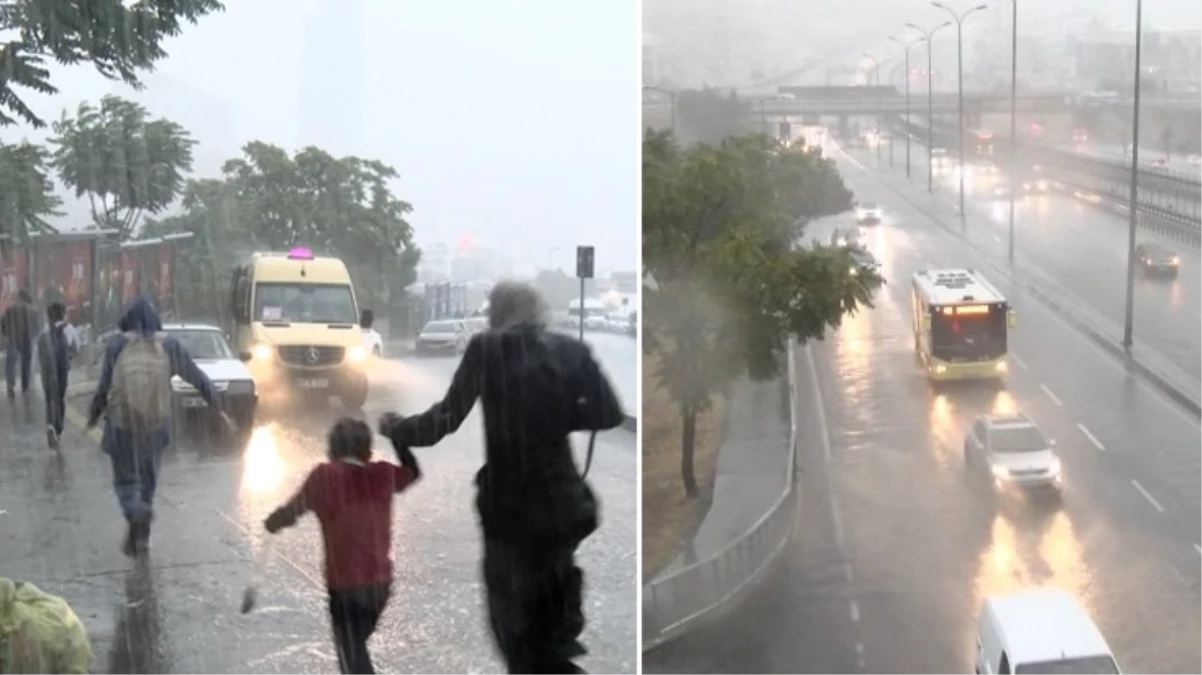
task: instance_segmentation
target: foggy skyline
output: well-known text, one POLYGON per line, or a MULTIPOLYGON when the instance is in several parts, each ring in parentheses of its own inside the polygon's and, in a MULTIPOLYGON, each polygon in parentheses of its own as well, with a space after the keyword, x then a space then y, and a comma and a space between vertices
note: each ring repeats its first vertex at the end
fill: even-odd
MULTIPOLYGON (((205 18, 164 45, 169 55, 144 81, 142 93, 100 77, 90 66, 52 67, 52 81, 62 92, 54 98, 20 91, 35 112, 50 122, 79 104, 111 93, 143 103, 154 117, 167 117, 186 127, 197 141, 192 177, 217 176, 222 162, 237 155, 242 144, 257 139, 294 151, 311 144, 337 155, 351 154, 383 161, 399 170, 393 193, 415 206, 409 218, 416 242, 455 242, 465 236, 529 266, 544 266, 553 247, 565 252, 580 243, 597 246, 597 269, 636 269, 639 243, 638 186, 638 6, 607 2, 567 3, 537 0, 500 5, 477 0, 425 4, 367 0, 260 0, 254 3, 227 3, 226 12, 205 18)), ((67 218, 52 221, 66 229, 86 224, 86 200, 79 201, 60 187, 67 218)), ((22 125, 0 129, 0 139, 42 141, 53 132, 22 125)), ((569 270, 571 261, 556 255, 555 264, 569 270)))

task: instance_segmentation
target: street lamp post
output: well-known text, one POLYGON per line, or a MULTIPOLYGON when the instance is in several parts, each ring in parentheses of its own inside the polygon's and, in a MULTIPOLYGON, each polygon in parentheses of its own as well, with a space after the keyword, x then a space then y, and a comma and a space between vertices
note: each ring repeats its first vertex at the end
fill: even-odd
POLYGON ((904 85, 905 91, 905 120, 906 142, 906 175, 908 180, 911 176, 911 135, 910 131, 911 127, 910 104, 910 72, 909 49, 916 42, 908 42, 892 35, 888 38, 902 46, 904 53, 905 74, 904 75, 905 81, 904 85))
POLYGON ((1010 123, 1010 158, 1009 179, 1010 183, 1009 196, 1008 237, 1008 261, 1013 266, 1015 250, 1015 191, 1014 184, 1018 172, 1017 149, 1016 101, 1017 87, 1017 36, 1018 0, 1011 0, 1012 6, 1012 33, 1010 123))
POLYGON ((1131 166, 1130 171, 1128 252, 1123 347, 1129 351, 1133 346, 1133 313, 1134 291, 1138 185, 1141 76, 1142 20, 1142 0, 1137 0, 1135 26, 1136 33, 1135 45, 1132 128, 1131 137, 1131 166))
POLYGON ((670 129, 674 136, 676 129, 676 99, 678 92, 664 88, 651 85, 642 85, 642 91, 650 91, 666 95, 670 98, 670 129))
POLYGON ((962 230, 966 230, 965 195, 964 133, 963 126, 964 119, 963 98, 963 53, 962 32, 963 22, 967 17, 975 12, 986 9, 986 5, 982 4, 969 9, 959 15, 949 7, 938 1, 932 1, 932 6, 946 11, 955 21, 957 28, 958 84, 958 152, 959 196, 959 208, 962 230))
POLYGON ((950 26, 952 22, 948 21, 938 25, 928 31, 912 23, 907 23, 906 26, 921 33, 927 45, 928 66, 927 70, 928 78, 928 93, 927 97, 928 109, 927 123, 928 135, 927 140, 928 162, 928 192, 933 192, 933 97, 933 75, 932 42, 934 34, 943 28, 950 26))

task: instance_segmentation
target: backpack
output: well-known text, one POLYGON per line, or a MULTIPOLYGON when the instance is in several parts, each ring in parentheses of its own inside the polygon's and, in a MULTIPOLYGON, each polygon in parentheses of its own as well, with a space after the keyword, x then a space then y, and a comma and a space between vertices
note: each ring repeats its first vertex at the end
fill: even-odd
POLYGON ((108 399, 108 409, 110 417, 119 429, 130 430, 157 429, 169 424, 171 412, 172 390, 170 382, 172 372, 169 359, 163 345, 165 334, 159 333, 149 336, 130 332, 124 334, 127 341, 120 353, 114 366, 112 384, 108 399))

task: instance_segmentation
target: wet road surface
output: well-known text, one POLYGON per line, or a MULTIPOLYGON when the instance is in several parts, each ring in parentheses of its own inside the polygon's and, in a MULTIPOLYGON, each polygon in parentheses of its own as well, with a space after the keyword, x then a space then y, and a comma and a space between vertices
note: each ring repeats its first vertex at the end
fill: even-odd
MULTIPOLYGON (((866 228, 868 245, 880 261, 889 284, 878 294, 877 307, 847 321, 838 333, 797 353, 799 455, 801 466, 796 534, 764 581, 723 616, 644 658, 644 672, 972 672, 977 614, 984 597, 1034 586, 1055 586, 1073 592, 1092 613, 1126 673, 1200 672, 1200 547, 1202 462, 1198 421, 1128 374, 1110 357, 1034 299, 1016 293, 1005 278, 989 277, 1013 302, 1020 323, 1011 337, 1012 368, 1005 388, 957 387, 936 397, 916 366, 909 323, 909 278, 924 267, 981 267, 980 256, 863 174, 850 173, 847 180, 859 198, 880 202, 887 217, 883 226, 866 228), (991 505, 979 480, 964 470, 963 437, 976 414, 1010 408, 1025 410, 1058 445, 1066 482, 1062 503, 1005 495, 991 505)), ((812 224, 808 235, 825 241, 834 222, 812 224)))
MULTIPOLYGON (((336 670, 323 585, 319 526, 311 515, 279 536, 255 612, 244 616, 237 611, 254 555, 268 536, 260 525, 268 513, 291 495, 311 467, 324 458, 324 435, 339 409, 315 411, 264 424, 242 459, 220 452, 201 439, 189 440, 169 452, 163 468, 148 568, 139 570, 117 550, 124 526, 111 488, 108 461, 93 442, 69 427, 59 459, 45 447, 40 396, 0 407, 0 428, 15 429, 0 456, 0 571, 65 597, 90 629, 98 672, 331 672, 336 670)), ((417 450, 427 476, 395 501, 394 552, 396 567, 393 596, 370 646, 379 672, 502 672, 485 624, 472 481, 484 454, 479 408, 457 433, 433 448, 417 450)), ((586 611, 589 623, 583 639, 592 652, 582 663, 593 672, 634 672, 636 665, 636 467, 634 434, 621 430, 600 435, 590 480, 603 503, 603 528, 581 547, 580 559, 586 575, 586 611)), ((364 412, 370 422, 387 409, 417 413, 442 396, 458 360, 452 358, 385 360, 373 373, 373 392, 364 412)), ((387 440, 377 437, 376 454, 393 459, 387 440)))
MULTIPOLYGON (((635 337, 631 336, 593 331, 586 331, 584 335, 585 342, 589 344, 593 354, 609 377, 614 388, 620 399, 624 409, 632 414, 636 414, 638 401, 637 396, 638 378, 637 365, 637 349, 638 343, 635 337)), ((570 332, 574 337, 578 333, 570 332)))

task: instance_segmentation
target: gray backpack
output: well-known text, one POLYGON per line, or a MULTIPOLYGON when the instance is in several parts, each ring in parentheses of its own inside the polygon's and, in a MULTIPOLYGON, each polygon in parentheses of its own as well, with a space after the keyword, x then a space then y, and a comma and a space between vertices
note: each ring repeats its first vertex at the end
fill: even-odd
POLYGON ((108 414, 117 428, 125 430, 147 430, 161 428, 170 422, 172 394, 170 361, 163 345, 165 334, 159 333, 149 336, 136 333, 125 333, 126 343, 120 353, 114 366, 113 377, 108 399, 108 414))

